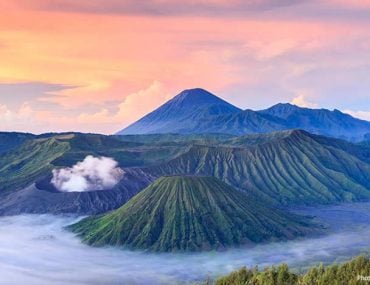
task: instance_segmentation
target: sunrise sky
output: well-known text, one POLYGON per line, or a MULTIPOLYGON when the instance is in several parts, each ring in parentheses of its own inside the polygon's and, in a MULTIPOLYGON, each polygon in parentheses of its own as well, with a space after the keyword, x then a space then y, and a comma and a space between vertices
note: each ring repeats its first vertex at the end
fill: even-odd
POLYGON ((37 133, 52 131, 75 131, 109 133, 117 131, 163 103, 184 89, 201 86, 241 108, 262 109, 279 102, 290 102, 303 106, 314 107, 337 108, 363 118, 370 119, 370 0, 202 0, 198 1, 162 0, 143 1, 131 0, 0 0, 0 131, 25 131, 37 133))

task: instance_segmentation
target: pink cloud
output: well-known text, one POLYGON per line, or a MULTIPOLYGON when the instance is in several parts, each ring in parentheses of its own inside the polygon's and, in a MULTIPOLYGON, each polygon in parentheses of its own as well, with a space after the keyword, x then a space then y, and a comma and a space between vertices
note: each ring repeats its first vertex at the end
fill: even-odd
POLYGON ((187 1, 173 0, 157 0, 143 1, 127 0, 123 1, 119 0, 107 0, 103 3, 99 0, 82 0, 78 1, 68 0, 34 0, 30 1, 26 0, 14 0, 13 3, 9 3, 5 7, 54 11, 63 11, 85 13, 118 14, 167 16, 182 15, 193 15, 197 16, 201 15, 216 16, 222 15, 225 16, 239 16, 251 13, 255 11, 263 11, 299 4, 305 1, 283 0, 279 1, 269 0, 199 0, 198 1, 192 0, 187 1))
POLYGON ((370 111, 360 111, 348 110, 344 110, 344 112, 353 116, 354 117, 369 121, 370 121, 370 111))
MULTIPOLYGON (((334 1, 233 1, 193 1, 189 2, 169 1, 146 1, 144 6, 136 6, 130 1, 106 1, 104 7, 98 1, 80 1, 15 0, 0 3, 3 10, 0 20, 0 83, 39 82, 76 87, 71 89, 55 90, 42 95, 42 104, 52 103, 52 107, 42 107, 39 100, 32 100, 28 103, 39 123, 28 127, 34 131, 62 129, 69 130, 96 131, 107 133, 114 132, 185 88, 202 87, 224 96, 244 108, 257 108, 281 101, 289 101, 293 98, 311 101, 311 96, 300 97, 296 90, 306 90, 315 95, 314 102, 320 103, 318 97, 327 98, 332 89, 339 84, 356 85, 366 89, 366 79, 355 75, 370 61, 370 23, 351 17, 346 21, 345 5, 358 6, 358 2, 334 1), (158 9, 165 6, 164 15, 141 13, 130 10, 153 6, 158 9), (198 3, 203 10, 211 9, 212 15, 194 14, 198 3), (114 7, 120 5, 121 13, 104 13, 105 7, 114 7), (338 17, 327 18, 322 13, 342 9, 338 17), (312 17, 308 17, 308 12, 318 12, 312 17), (272 2, 279 3, 280 9, 276 9, 272 2), (149 103, 139 107, 140 101, 149 103)), ((17 114, 18 110, 7 106, 8 112, 17 114)), ((6 105, 3 99, 6 94, 0 94, 0 104, 6 105)))
POLYGON ((327 3, 331 5, 336 6, 338 5, 343 7, 352 8, 370 8, 370 1, 368 0, 328 0, 327 3))
POLYGON ((77 118, 77 122, 83 124, 87 124, 95 122, 111 124, 113 130, 117 131, 128 125, 133 121, 137 120, 158 107, 173 97, 174 95, 168 92, 160 82, 154 81, 148 88, 129 94, 123 101, 118 104, 118 110, 115 112, 110 112, 106 109, 102 109, 98 112, 94 113, 83 113, 77 118))

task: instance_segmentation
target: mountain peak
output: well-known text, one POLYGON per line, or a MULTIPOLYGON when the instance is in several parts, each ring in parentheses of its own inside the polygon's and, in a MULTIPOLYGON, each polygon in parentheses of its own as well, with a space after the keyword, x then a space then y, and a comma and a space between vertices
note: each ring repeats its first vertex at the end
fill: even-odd
POLYGON ((200 88, 194 88, 192 89, 186 89, 181 92, 168 102, 169 103, 187 104, 191 105, 198 106, 209 104, 230 104, 208 91, 204 89, 200 88))
POLYGON ((240 109, 202 88, 194 88, 190 89, 186 89, 158 108, 118 133, 119 135, 138 134, 154 134, 169 133, 188 134, 211 133, 221 133, 237 135, 242 135, 254 133, 264 133, 292 129, 302 129, 311 133, 340 138, 355 141, 359 141, 364 139, 364 135, 370 133, 370 122, 364 121, 353 117, 338 110, 318 109, 301 107, 290 103, 279 103, 269 108, 257 111, 249 110, 243 111, 240 109))
POLYGON ((184 90, 179 93, 176 97, 181 96, 207 96, 211 95, 215 97, 217 97, 210 92, 202 88, 197 87, 197 88, 184 89, 184 90))
POLYGON ((201 88, 196 88, 192 89, 186 89, 158 108, 131 125, 117 134, 142 134, 165 133, 171 132, 174 133, 184 133, 196 127, 206 117, 240 112, 241 110, 211 93, 201 88))
POLYGON ((259 111, 257 112, 264 114, 266 114, 274 116, 281 118, 286 118, 292 114, 300 110, 304 110, 306 109, 290 103, 279 103, 274 105, 269 108, 259 111))
POLYGON ((289 103, 278 103, 274 105, 268 108, 269 109, 262 110, 262 112, 267 111, 279 111, 284 112, 289 111, 293 111, 298 110, 303 108, 296 105, 289 103))

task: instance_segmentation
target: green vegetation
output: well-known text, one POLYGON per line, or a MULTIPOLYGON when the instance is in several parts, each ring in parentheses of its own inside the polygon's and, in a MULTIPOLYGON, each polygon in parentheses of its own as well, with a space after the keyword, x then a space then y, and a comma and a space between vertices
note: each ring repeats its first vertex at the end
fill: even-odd
POLYGON ((350 261, 342 264, 336 264, 329 266, 325 266, 321 265, 313 267, 304 274, 298 274, 290 271, 286 263, 277 267, 270 267, 260 272, 257 268, 251 269, 243 268, 217 280, 214 285, 350 285, 367 284, 368 281, 361 281, 357 279, 360 277, 365 277, 370 276, 370 259, 365 256, 360 256, 350 261))
POLYGON ((305 219, 291 214, 284 213, 279 210, 267 207, 253 200, 243 193, 212 177, 162 177, 134 197, 118 210, 102 216, 87 218, 69 228, 82 237, 84 242, 96 246, 110 245, 123 246, 133 249, 141 249, 155 251, 192 251, 220 249, 230 246, 274 240, 285 240, 311 233, 317 232, 316 227, 305 219))
POLYGON ((164 146, 175 145, 188 145, 192 143, 213 144, 218 144, 220 141, 229 140, 236 137, 232 135, 215 133, 213 134, 172 134, 158 134, 136 135, 126 135, 114 136, 114 137, 123 141, 139 143, 149 145, 160 145, 164 146))
POLYGON ((370 166, 368 162, 368 149, 359 147, 355 145, 341 141, 309 134, 303 131, 292 131, 260 135, 246 136, 220 142, 221 146, 194 145, 189 151, 165 163, 145 170, 155 176, 185 174, 192 175, 214 176, 233 186, 247 191, 260 199, 276 205, 324 204, 365 200, 370 198, 370 166))
POLYGON ((149 139, 138 142, 128 140, 124 140, 124 137, 114 136, 108 136, 92 134, 74 134, 68 141, 71 149, 62 156, 54 161, 54 165, 61 166, 70 166, 84 159, 87 155, 102 156, 106 156, 111 157, 118 161, 121 167, 145 166, 164 161, 177 155, 182 149, 184 145, 167 145, 155 144, 153 145, 149 139))
POLYGON ((366 200, 370 198, 370 148, 362 144, 355 144, 336 139, 313 135, 303 131, 293 130, 264 134, 247 135, 238 137, 218 134, 181 135, 175 134, 147 135, 108 136, 93 134, 67 133, 63 134, 47 134, 39 136, 24 134, 3 133, 4 147, 9 149, 3 153, 0 163, 0 191, 13 191, 21 189, 40 180, 51 177, 51 169, 71 166, 84 159, 88 155, 111 157, 118 161, 120 167, 133 167, 151 179, 142 184, 146 186, 155 178, 168 175, 194 175, 215 177, 236 188, 245 191, 257 200, 278 206, 292 206, 301 204, 312 205, 366 200))
POLYGON ((34 135, 27 133, 7 132, 0 132, 0 153, 3 153, 11 150, 17 147, 25 141, 29 139, 31 139, 35 137, 34 135))
POLYGON ((5 153, 5 154, 0 161, 0 190, 14 190, 23 187, 25 187, 35 182, 39 178, 49 172, 53 169, 52 161, 53 161, 68 151, 70 147, 69 144, 64 141, 54 137, 47 139, 36 139, 27 141, 18 148, 10 152, 5 153))
POLYGON ((187 149, 187 146, 183 144, 175 145, 166 145, 167 140, 165 140, 164 145, 159 144, 153 145, 152 140, 142 137, 142 142, 124 141, 124 137, 89 134, 70 133, 62 134, 47 134, 39 136, 35 136, 26 134, 8 133, 0 133, 0 141, 4 152, 0 161, 0 191, 15 190, 25 187, 50 174, 51 170, 57 167, 66 167, 71 166, 78 162, 83 160, 87 155, 104 156, 112 157, 118 161, 121 167, 140 166, 150 165, 154 163, 159 163, 175 156, 187 149))

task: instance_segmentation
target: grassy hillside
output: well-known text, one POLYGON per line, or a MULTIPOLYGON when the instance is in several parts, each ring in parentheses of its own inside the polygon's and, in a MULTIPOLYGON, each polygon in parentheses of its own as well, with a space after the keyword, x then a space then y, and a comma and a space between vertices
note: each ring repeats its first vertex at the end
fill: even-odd
MULTIPOLYGON (((247 191, 255 198, 270 204, 281 205, 313 204, 334 203, 344 201, 358 201, 370 198, 370 148, 362 144, 355 144, 336 139, 319 136, 296 130, 236 137, 216 134, 208 135, 178 135, 174 134, 131 136, 107 136, 92 134, 69 133, 63 134, 47 134, 35 137, 26 135, 27 140, 20 134, 16 134, 18 145, 3 153, 0 162, 0 193, 8 193, 18 190, 41 180, 45 182, 37 185, 49 184, 44 179, 51 179, 51 169, 71 166, 84 159, 88 155, 111 157, 118 161, 120 167, 140 171, 135 172, 133 182, 125 181, 120 184, 130 184, 130 188, 135 190, 132 195, 141 190, 156 178, 168 175, 190 175, 213 176, 236 188, 247 191)), ((18 205, 20 201, 27 203, 17 195, 8 201, 7 209, 11 209, 16 201, 19 209, 25 208, 18 205)), ((9 133, 4 140, 9 141, 9 133)))
POLYGON ((114 137, 123 141, 139 143, 145 145, 160 145, 164 146, 179 145, 188 145, 194 143, 213 144, 217 144, 222 141, 231 139, 236 136, 231 135, 216 133, 210 133, 208 134, 158 134, 136 135, 124 135, 114 136, 114 137))
POLYGON ((3 152, 0 164, 0 181, 0 190, 14 190, 28 185, 49 174, 52 169, 58 167, 69 167, 84 159, 88 155, 111 157, 118 161, 120 167, 141 167, 160 163, 168 160, 188 150, 191 145, 196 144, 216 145, 223 140, 230 139, 230 136, 214 134, 206 135, 176 135, 176 134, 129 136, 107 136, 95 134, 68 133, 58 134, 46 134, 37 136, 29 134, 17 133, 0 133, 0 153, 3 152))
POLYGON ((368 149, 362 150, 355 145, 336 140, 313 135, 303 131, 291 131, 250 137, 241 137, 224 142, 222 146, 194 146, 187 152, 167 162, 145 170, 156 176, 182 174, 212 176, 219 178, 229 184, 247 191, 261 198, 279 205, 312 204, 319 204, 346 201, 356 201, 370 198, 370 166, 367 161, 368 149))
POLYGON ((280 240, 291 239, 314 231, 313 226, 304 219, 291 214, 286 214, 278 210, 269 208, 249 198, 243 193, 212 177, 184 177, 176 176, 160 178, 116 211, 102 216, 87 218, 76 224, 71 226, 72 230, 83 238, 84 242, 94 246, 111 245, 123 246, 134 249, 140 249, 156 251, 192 251, 217 249, 249 243, 255 243, 272 240, 280 240))
POLYGON ((244 285, 248 284, 259 285, 264 285, 268 284, 275 285, 324 285, 328 284, 349 285, 365 284, 369 281, 364 281, 358 280, 358 276, 370 276, 370 259, 364 256, 360 256, 346 263, 327 266, 316 266, 309 269, 307 273, 300 275, 292 272, 287 265, 281 265, 277 267, 271 267, 261 271, 256 268, 251 270, 243 268, 217 280, 214 285, 244 285))
POLYGON ((10 152, 5 153, 0 161, 0 190, 13 190, 27 186, 53 169, 53 165, 51 163, 56 159, 66 153, 70 148, 68 143, 60 139, 54 137, 52 138, 31 140, 27 141, 18 148, 10 152))
POLYGON ((3 136, 3 141, 0 142, 5 144, 11 137, 13 142, 17 141, 18 145, 4 152, 0 161, 0 191, 5 190, 15 190, 29 185, 35 182, 39 179, 50 174, 51 170, 57 167, 69 167, 84 159, 88 155, 111 157, 118 161, 121 167, 139 166, 143 166, 164 161, 177 155, 187 148, 184 144, 174 145, 154 145, 150 142, 141 142, 125 141, 120 137, 89 134, 68 133, 64 134, 47 134, 43 136, 31 137, 17 133, 18 140, 8 134, 3 136))
POLYGON ((176 145, 163 145, 159 144, 153 145, 150 140, 141 142, 126 140, 118 136, 109 136, 90 134, 76 134, 68 140, 71 149, 58 159, 54 161, 54 164, 58 166, 69 166, 73 165, 77 162, 83 160, 87 155, 102 156, 106 156, 111 157, 118 161, 120 166, 122 167, 143 166, 164 161, 178 154, 184 146, 182 144, 176 145))
POLYGON ((25 141, 29 139, 31 139, 35 137, 34 135, 27 133, 7 132, 0 132, 0 153, 3 153, 13 149, 17 147, 25 141))
MULTIPOLYGON (((138 169, 126 169, 124 176, 118 184, 112 189, 101 191, 65 193, 57 191, 50 182, 52 178, 51 170, 55 168, 70 166, 84 159, 87 155, 106 156, 112 156, 124 165, 137 163, 142 166, 144 159, 134 153, 139 151, 152 153, 157 157, 171 155, 171 149, 155 155, 154 148, 139 149, 143 144, 122 141, 114 137, 89 134, 67 133, 65 134, 45 134, 25 141, 19 147, 4 153, 0 162, 0 215, 12 215, 26 213, 69 213, 92 214, 102 213, 119 207, 133 196, 146 187, 153 179, 138 169)), ((145 163, 151 158, 149 154, 145 163)))

